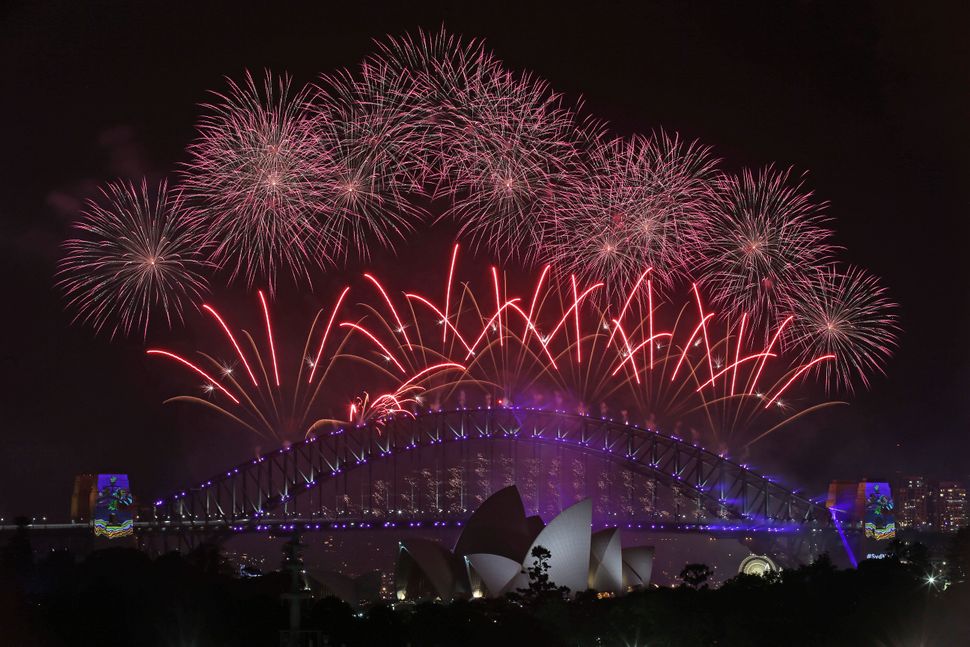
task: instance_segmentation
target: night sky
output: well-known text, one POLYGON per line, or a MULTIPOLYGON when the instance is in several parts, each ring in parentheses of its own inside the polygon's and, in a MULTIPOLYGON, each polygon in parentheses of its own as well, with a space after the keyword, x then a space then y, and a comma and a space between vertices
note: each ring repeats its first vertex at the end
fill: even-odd
MULTIPOLYGON (((867 392, 760 447, 755 462, 768 472, 819 494, 830 478, 892 478, 900 472, 966 479, 970 476, 970 341, 968 219, 970 176, 970 43, 964 34, 970 15, 908 3, 734 3, 630 3, 631 9, 599 10, 591 2, 574 11, 557 2, 544 7, 518 2, 371 5, 365 2, 293 4, 197 3, 12 3, 0 15, 0 90, 4 145, 0 191, 0 262, 5 279, 0 344, 0 517, 21 513, 66 517, 75 472, 128 471, 136 494, 149 498, 203 478, 253 453, 254 442, 192 409, 162 406, 171 389, 172 373, 145 359, 141 340, 109 340, 70 324, 52 277, 60 246, 84 198, 111 178, 174 177, 208 91, 224 87, 223 75, 239 78, 245 69, 290 72, 300 85, 342 66, 352 66, 374 49, 371 39, 423 28, 482 38, 511 69, 533 71, 571 98, 583 97, 588 113, 607 119, 620 135, 663 127, 711 145, 727 170, 774 164, 808 172, 807 183, 829 206, 843 258, 880 274, 901 308, 900 350, 867 392)), ((413 237, 398 259, 376 265, 404 267, 428 251, 442 257, 451 233, 440 231, 413 237)), ((281 316, 299 322, 339 276, 320 282, 318 294, 295 299, 306 307, 281 316)), ((160 337, 191 345, 191 334, 181 329, 160 337)))

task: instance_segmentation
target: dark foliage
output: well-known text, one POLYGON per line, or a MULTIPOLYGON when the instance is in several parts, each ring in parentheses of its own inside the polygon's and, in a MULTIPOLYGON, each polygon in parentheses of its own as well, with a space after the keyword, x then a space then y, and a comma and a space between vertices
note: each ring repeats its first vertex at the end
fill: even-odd
MULTIPOLYGON (((707 645, 961 645, 970 633, 970 582, 954 582, 946 589, 928 584, 921 550, 898 544, 887 559, 864 561, 857 570, 838 570, 826 559, 765 578, 741 575, 714 589, 706 587, 708 568, 701 564, 684 567, 684 587, 647 589, 620 597, 602 599, 587 591, 568 601, 548 581, 543 554, 534 555, 534 590, 510 599, 460 601, 449 604, 376 604, 360 611, 330 597, 311 601, 304 615, 305 628, 323 630, 332 646, 548 645, 552 646, 641 645, 676 646, 707 645)), ((286 610, 279 598, 290 582, 283 573, 239 580, 227 574, 217 551, 208 547, 184 558, 173 553, 153 560, 138 551, 121 548, 98 551, 79 562, 69 553, 57 551, 32 561, 21 536, 5 550, 0 575, 0 622, 5 646, 103 645, 148 647, 173 645, 258 646, 279 644, 279 630, 287 624, 286 610)), ((966 533, 955 540, 952 554, 959 558, 967 543, 966 533)))
POLYGON ((706 564, 688 563, 682 570, 679 576, 685 586, 695 589, 708 588, 707 581, 713 576, 713 571, 706 564))
POLYGON ((568 587, 558 587, 551 581, 549 576, 551 552, 543 546, 537 545, 530 551, 533 562, 523 571, 528 575, 529 583, 527 587, 518 589, 516 594, 510 595, 510 602, 514 603, 520 601, 530 606, 556 599, 562 600, 568 598, 570 592, 568 587))

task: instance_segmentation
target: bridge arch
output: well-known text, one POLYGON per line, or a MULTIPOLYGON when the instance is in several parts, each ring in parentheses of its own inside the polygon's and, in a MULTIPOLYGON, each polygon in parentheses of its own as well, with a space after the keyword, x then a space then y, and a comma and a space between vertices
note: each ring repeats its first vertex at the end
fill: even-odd
MULTIPOLYGON (((457 442, 498 442, 560 447, 572 452, 599 457, 634 473, 649 477, 686 500, 712 519, 741 524, 775 527, 797 524, 828 525, 829 517, 825 509, 766 477, 732 461, 676 437, 611 420, 527 407, 501 407, 437 411, 398 417, 319 434, 234 467, 203 482, 154 502, 150 523, 161 528, 174 526, 204 531, 255 530, 272 519, 278 523, 289 518, 303 518, 299 503, 318 489, 357 470, 380 463, 394 463, 405 455, 421 454, 457 442)), ((462 516, 465 511, 448 513, 438 510, 440 520, 462 516)))

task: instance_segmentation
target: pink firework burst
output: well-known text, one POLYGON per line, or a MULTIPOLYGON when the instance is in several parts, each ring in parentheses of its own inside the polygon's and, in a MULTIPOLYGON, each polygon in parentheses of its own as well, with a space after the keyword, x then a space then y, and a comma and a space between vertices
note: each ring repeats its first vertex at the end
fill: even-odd
POLYGON ((496 68, 474 78, 455 100, 454 125, 445 151, 447 158, 447 189, 452 205, 446 214, 460 222, 460 235, 468 237, 473 247, 489 249, 504 258, 534 258, 553 226, 556 201, 578 173, 580 143, 583 136, 572 111, 564 107, 561 96, 553 92, 545 82, 528 76, 518 77, 509 72, 496 68))
POLYGON ((825 388, 838 387, 851 391, 855 380, 869 386, 869 375, 884 372, 884 365, 895 347, 898 328, 897 306, 888 297, 886 290, 875 276, 858 267, 849 267, 842 272, 833 264, 804 277, 791 292, 790 307, 795 314, 794 331, 796 344, 806 356, 834 354, 839 360, 819 366, 818 371, 824 374, 825 388))
POLYGON ((834 248, 828 241, 831 232, 825 228, 822 207, 811 200, 811 193, 804 190, 801 183, 789 184, 790 171, 779 172, 769 167, 756 174, 746 170, 739 176, 723 175, 715 182, 704 224, 696 229, 692 261, 696 275, 703 280, 717 307, 735 312, 739 318, 742 312, 750 313, 756 326, 774 319, 778 305, 784 302, 797 281, 827 261, 834 248))
POLYGON ((323 77, 316 93, 316 110, 315 129, 320 145, 330 162, 324 185, 326 216, 319 221, 327 239, 341 242, 330 253, 346 252, 352 247, 365 259, 374 243, 388 248, 423 219, 424 214, 413 199, 423 194, 423 183, 427 173, 425 131, 421 126, 426 120, 421 106, 414 101, 415 85, 410 76, 387 67, 365 64, 356 78, 347 73, 323 77))
POLYGON ((75 226, 80 235, 65 242, 66 254, 58 268, 58 284, 66 294, 69 307, 76 312, 75 320, 90 324, 99 332, 110 328, 111 336, 139 331, 146 337, 151 317, 162 316, 170 327, 174 320, 182 320, 184 309, 193 305, 206 290, 205 272, 209 269, 205 256, 205 240, 196 215, 185 206, 179 193, 169 191, 165 181, 151 192, 144 179, 139 187, 121 182, 108 184, 102 191, 102 200, 90 202, 75 226))
POLYGON ((417 35, 406 34, 401 37, 388 37, 385 42, 377 42, 378 52, 367 60, 381 67, 387 67, 399 74, 409 74, 422 86, 423 92, 419 98, 433 105, 443 105, 453 100, 459 90, 467 86, 469 81, 498 65, 498 61, 492 53, 485 49, 483 42, 475 39, 465 40, 442 29, 434 33, 419 30, 417 35))
POLYGON ((217 94, 219 102, 206 106, 210 110, 198 125, 199 138, 187 148, 191 158, 184 176, 186 191, 200 202, 207 229, 214 244, 213 260, 228 268, 233 279, 242 275, 250 285, 259 276, 273 289, 279 273, 288 273, 296 280, 309 280, 309 268, 319 264, 324 255, 319 252, 340 242, 321 238, 324 232, 317 224, 322 211, 321 191, 323 179, 330 165, 315 137, 307 89, 292 94, 288 77, 275 78, 267 71, 261 89, 248 71, 242 86, 230 80, 227 94, 217 94))
POLYGON ((567 198, 558 212, 555 234, 543 248, 549 262, 570 274, 575 274, 586 281, 604 281, 613 292, 612 297, 629 292, 646 269, 651 267, 651 278, 658 290, 671 289, 684 268, 684 258, 692 254, 692 245, 699 237, 695 229, 703 225, 703 204, 715 166, 708 148, 681 140, 662 132, 650 138, 635 136, 629 140, 617 139, 599 142, 590 153, 588 177, 566 192, 567 198))

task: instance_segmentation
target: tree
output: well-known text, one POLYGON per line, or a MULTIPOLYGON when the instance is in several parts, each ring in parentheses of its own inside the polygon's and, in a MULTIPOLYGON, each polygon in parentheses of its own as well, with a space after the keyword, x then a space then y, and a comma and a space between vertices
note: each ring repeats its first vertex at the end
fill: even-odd
POLYGON ((679 577, 685 585, 695 589, 708 588, 707 581, 713 575, 713 571, 705 564, 697 563, 687 563, 679 575, 679 577))
POLYGON ((217 543, 205 541, 201 543, 190 552, 186 557, 186 561, 201 572, 210 575, 234 575, 230 566, 221 553, 221 546, 217 543))
POLYGON ((530 554, 533 559, 531 566, 527 567, 524 572, 529 576, 529 587, 517 589, 519 593, 528 601, 533 601, 550 596, 555 593, 560 597, 567 597, 570 591, 566 586, 558 587, 551 580, 549 576, 551 552, 543 546, 537 545, 531 550, 530 554))
POLYGON ((891 541, 887 547, 886 554, 897 561, 907 565, 916 573, 921 575, 927 573, 930 569, 930 561, 928 548, 923 544, 919 542, 906 543, 897 538, 891 541))

